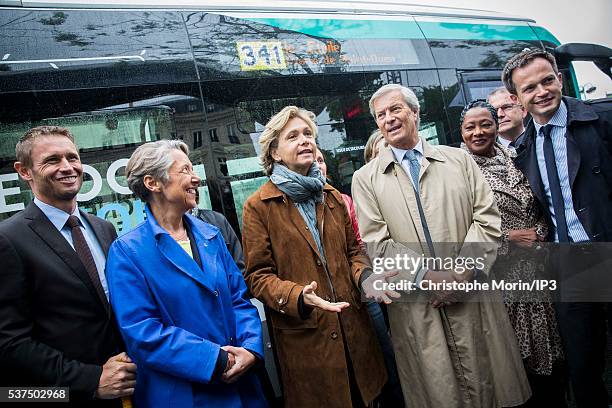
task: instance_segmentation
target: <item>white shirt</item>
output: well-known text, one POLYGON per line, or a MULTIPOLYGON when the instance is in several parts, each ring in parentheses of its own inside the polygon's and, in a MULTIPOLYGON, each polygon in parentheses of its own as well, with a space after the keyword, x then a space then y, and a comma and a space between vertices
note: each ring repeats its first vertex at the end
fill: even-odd
MULTIPOLYGON (((405 172, 409 177, 415 187, 415 182, 412 178, 410 168, 410 163, 406 156, 407 149, 402 149, 394 147, 389 145, 395 157, 397 162, 401 165, 405 172)), ((424 156, 423 149, 423 145, 422 141, 419 136, 419 140, 416 146, 412 149, 415 153, 415 155, 420 165, 424 156)))

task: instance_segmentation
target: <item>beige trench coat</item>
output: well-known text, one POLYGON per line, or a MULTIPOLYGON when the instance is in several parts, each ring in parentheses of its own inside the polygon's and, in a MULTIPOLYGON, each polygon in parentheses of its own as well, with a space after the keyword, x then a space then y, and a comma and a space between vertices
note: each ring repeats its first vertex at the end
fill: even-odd
MULTIPOLYGON (((436 310, 428 302, 430 294, 419 292, 419 302, 395 302, 388 308, 397 364, 407 406, 425 408, 490 408, 519 405, 527 400, 531 394, 516 340, 503 303, 499 302, 460 302, 436 310)), ((472 242, 496 242, 500 236, 500 216, 494 201, 493 193, 473 159, 463 150, 446 146, 433 146, 423 140, 424 155, 419 176, 421 200, 433 243, 452 242, 462 245, 472 242)), ((369 248, 374 247, 377 256, 388 256, 405 243, 416 251, 426 246, 413 188, 410 179, 387 146, 381 150, 379 157, 358 170, 353 177, 352 191, 362 238, 369 248)), ((491 245, 488 259, 494 258, 495 245, 491 245)), ((438 257, 445 255, 436 251, 438 257)))

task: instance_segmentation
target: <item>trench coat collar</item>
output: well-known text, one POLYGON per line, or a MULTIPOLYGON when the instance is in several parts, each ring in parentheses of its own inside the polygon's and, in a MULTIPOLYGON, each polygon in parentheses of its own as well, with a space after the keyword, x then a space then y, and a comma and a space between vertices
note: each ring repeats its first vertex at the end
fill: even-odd
MULTIPOLYGON (((280 197, 286 198, 286 194, 283 193, 280 189, 269 180, 261 187, 260 196, 261 200, 263 201, 280 197)), ((323 192, 329 192, 335 190, 332 186, 326 183, 323 188, 323 192)))
POLYGON ((581 101, 574 98, 566 97, 562 98, 565 103, 567 107, 567 125, 570 126, 576 122, 585 122, 597 120, 599 117, 593 108, 589 105, 581 101))
MULTIPOLYGON (((381 173, 385 173, 391 164, 394 163, 401 164, 397 162, 394 154, 390 147, 387 145, 381 148, 379 157, 378 168, 381 173)), ((427 162, 427 164, 429 160, 434 160, 442 162, 446 160, 445 156, 440 152, 438 148, 428 143, 425 139, 421 138, 422 143, 423 147, 423 155, 427 162)))
POLYGON ((145 208, 147 217, 146 222, 149 226, 157 243, 158 248, 164 257, 178 269, 192 278, 213 293, 215 292, 215 288, 217 265, 217 251, 206 250, 205 248, 216 243, 211 242, 219 232, 217 228, 206 223, 195 223, 193 216, 186 214, 185 218, 189 226, 195 240, 196 247, 200 256, 204 272, 198 265, 194 259, 186 252, 181 247, 170 235, 167 231, 160 226, 153 216, 148 205, 145 208))

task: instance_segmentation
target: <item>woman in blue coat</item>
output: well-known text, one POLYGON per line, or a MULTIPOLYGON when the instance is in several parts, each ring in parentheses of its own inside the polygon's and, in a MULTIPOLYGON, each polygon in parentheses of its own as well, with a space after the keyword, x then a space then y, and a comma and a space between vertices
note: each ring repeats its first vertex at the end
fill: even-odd
POLYGON ((136 149, 129 161, 126 170, 129 186, 136 196, 146 202, 146 221, 114 242, 108 255, 107 270, 111 301, 129 355, 139 367, 134 397, 137 407, 261 407, 267 404, 252 368, 263 356, 261 325, 257 310, 246 297, 246 287, 241 274, 232 259, 218 229, 185 213, 196 206, 196 192, 201 180, 193 171, 186 145, 180 141, 163 140, 144 144, 136 149))

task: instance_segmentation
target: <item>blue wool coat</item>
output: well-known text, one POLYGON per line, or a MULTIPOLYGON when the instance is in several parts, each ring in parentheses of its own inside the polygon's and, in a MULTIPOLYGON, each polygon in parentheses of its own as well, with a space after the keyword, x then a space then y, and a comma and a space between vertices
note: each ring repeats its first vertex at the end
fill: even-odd
POLYGON ((247 290, 242 276, 232 259, 218 229, 191 216, 186 216, 197 246, 203 266, 203 270, 156 221, 147 207, 147 220, 114 242, 110 249, 106 268, 111 301, 129 355, 137 365, 137 382, 134 399, 138 407, 257 407, 266 406, 262 391, 254 373, 248 372, 233 384, 226 384, 212 378, 221 345, 243 347, 259 356, 263 356, 263 343, 261 325, 257 310, 246 297, 247 290))

